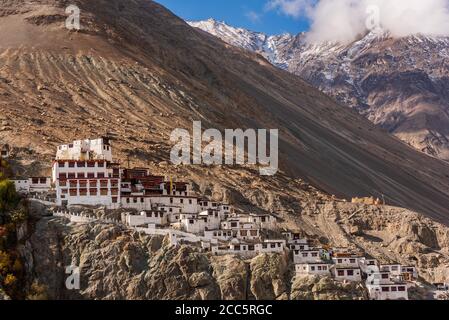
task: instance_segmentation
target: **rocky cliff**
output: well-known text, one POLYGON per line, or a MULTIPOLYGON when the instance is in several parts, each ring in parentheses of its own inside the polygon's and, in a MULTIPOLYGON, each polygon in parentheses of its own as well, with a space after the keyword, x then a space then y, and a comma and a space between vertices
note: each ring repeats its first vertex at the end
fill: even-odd
POLYGON ((78 226, 67 226, 52 218, 45 218, 36 224, 36 232, 29 240, 32 258, 29 264, 33 282, 45 285, 48 299, 180 299, 209 300, 224 299, 235 300, 258 299, 270 300, 275 299, 308 299, 312 298, 329 299, 355 299, 364 297, 364 290, 355 286, 343 285, 329 279, 308 279, 304 284, 302 280, 295 281, 292 295, 290 295, 292 276, 291 264, 288 256, 275 254, 259 256, 249 261, 245 261, 236 256, 215 257, 200 252, 198 248, 188 246, 172 247, 167 244, 165 238, 149 237, 125 230, 120 227, 102 224, 78 226), (65 266, 80 266, 81 290, 68 291, 65 287, 65 266), (310 295, 308 286, 314 287, 312 291, 314 295, 310 295))
MULTIPOLYGON (((38 219, 21 250, 28 276, 28 283, 44 287, 45 298, 54 299, 241 299, 294 299, 305 300, 367 299, 366 290, 362 284, 341 283, 326 277, 295 277, 292 257, 287 254, 261 255, 247 261, 237 256, 213 256, 193 246, 170 246, 165 238, 147 236, 117 225, 98 223, 79 225, 68 224, 68 220, 61 218, 43 217, 38 219), (66 279, 65 268, 72 265, 80 268, 80 290, 67 290, 65 286, 66 279)), ((449 229, 412 212, 399 208, 363 206, 337 202, 326 202, 305 205, 301 215, 290 215, 281 225, 301 232, 306 236, 334 246, 346 246, 361 250, 385 263, 396 262, 415 266, 419 269, 422 283, 449 281, 449 229)), ((425 292, 414 298, 426 298, 425 292)), ((40 208, 34 212, 40 217, 40 208)))

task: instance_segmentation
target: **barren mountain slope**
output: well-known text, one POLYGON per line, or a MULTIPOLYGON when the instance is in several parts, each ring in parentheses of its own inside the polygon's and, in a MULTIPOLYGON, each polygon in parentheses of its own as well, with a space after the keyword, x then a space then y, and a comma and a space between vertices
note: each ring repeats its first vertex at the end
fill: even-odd
MULTIPOLYGON (((156 3, 142 0, 14 1, 0 1, 0 81, 1 139, 16 147, 28 147, 50 159, 57 144, 77 138, 108 134, 115 139, 114 144, 122 160, 128 154, 136 156, 142 164, 149 160, 168 159, 169 135, 173 127, 190 128, 192 120, 203 120, 203 127, 230 128, 280 128, 280 168, 293 179, 303 178, 330 193, 345 197, 385 194, 387 202, 416 210, 449 224, 449 168, 445 163, 416 152, 354 112, 339 105, 295 76, 274 67, 259 56, 225 44, 211 36, 192 28, 156 3), (71 32, 64 28, 64 6, 77 3, 81 9, 81 32, 71 32)), ((267 185, 270 189, 283 188, 282 183, 267 185)), ((245 189, 242 181, 237 179, 235 188, 245 189)), ((283 174, 272 179, 277 183, 283 179, 283 174)), ((193 173, 193 168, 182 168, 193 173)), ((224 175, 231 169, 223 168, 224 175)))
POLYGON ((431 37, 416 35, 397 39, 393 38, 386 32, 382 34, 369 33, 359 39, 348 44, 330 43, 309 44, 305 40, 305 34, 271 36, 235 27, 210 19, 205 21, 190 22, 191 25, 213 34, 227 43, 257 52, 265 56, 275 65, 296 74, 345 105, 352 107, 376 124, 382 127, 417 149, 444 160, 449 160, 449 80, 447 76, 449 69, 449 37, 431 37))

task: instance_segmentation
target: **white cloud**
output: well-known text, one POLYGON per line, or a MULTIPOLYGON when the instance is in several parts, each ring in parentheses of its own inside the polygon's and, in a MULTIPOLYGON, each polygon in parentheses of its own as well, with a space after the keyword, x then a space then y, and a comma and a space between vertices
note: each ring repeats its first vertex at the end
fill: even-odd
POLYGON ((266 6, 266 10, 278 10, 286 15, 291 16, 297 18, 306 14, 309 9, 311 8, 311 4, 316 1, 310 0, 269 0, 266 6))
POLYGON ((253 23, 259 23, 261 20, 261 15, 253 11, 250 11, 245 14, 245 16, 253 23))
POLYGON ((449 36, 449 0, 316 0, 269 0, 267 7, 271 9, 276 9, 294 18, 305 17, 309 19, 312 24, 307 38, 312 42, 333 41, 347 42, 353 40, 360 34, 377 24, 384 30, 389 31, 393 36, 400 37, 415 34, 419 34, 439 36, 449 36))

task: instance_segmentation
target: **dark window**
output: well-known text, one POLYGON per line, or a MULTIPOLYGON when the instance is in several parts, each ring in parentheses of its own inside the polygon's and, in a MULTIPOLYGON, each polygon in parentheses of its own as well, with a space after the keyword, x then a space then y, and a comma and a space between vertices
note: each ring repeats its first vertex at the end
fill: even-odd
POLYGON ((407 289, 403 286, 399 286, 401 287, 398 287, 398 291, 403 292, 407 291, 405 290, 407 289))
POLYGON ((348 276, 354 276, 354 271, 352 270, 348 270, 347 273, 348 276))
POLYGON ((382 287, 382 292, 390 292, 390 288, 388 287, 382 287))
POLYGON ((338 276, 344 276, 345 275, 344 270, 338 270, 338 274, 337 272, 338 276))

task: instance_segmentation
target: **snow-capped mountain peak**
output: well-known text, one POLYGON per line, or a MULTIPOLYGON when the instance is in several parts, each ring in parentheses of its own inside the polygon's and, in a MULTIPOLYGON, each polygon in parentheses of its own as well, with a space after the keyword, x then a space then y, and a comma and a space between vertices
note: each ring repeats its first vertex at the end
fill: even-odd
POLYGON ((280 56, 278 52, 279 47, 291 42, 295 37, 292 35, 287 33, 279 35, 271 36, 264 34, 264 33, 251 31, 243 28, 238 28, 231 26, 224 22, 211 19, 201 21, 187 21, 191 26, 201 29, 219 38, 229 44, 261 54, 273 64, 281 68, 286 69, 288 67, 286 63, 280 56))

